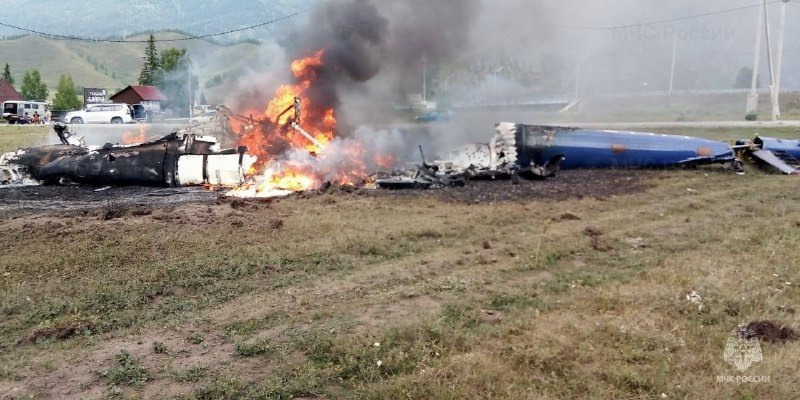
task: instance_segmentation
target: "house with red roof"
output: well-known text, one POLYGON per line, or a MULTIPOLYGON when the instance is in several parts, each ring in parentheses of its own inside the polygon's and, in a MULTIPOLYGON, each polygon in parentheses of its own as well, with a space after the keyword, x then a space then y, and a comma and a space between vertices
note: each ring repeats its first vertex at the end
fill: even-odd
POLYGON ((7 101, 22 101, 23 99, 21 95, 17 92, 13 86, 4 80, 0 80, 0 103, 7 101))
POLYGON ((156 86, 147 86, 131 85, 110 97, 110 100, 115 103, 138 104, 142 104, 147 110, 156 111, 162 111, 161 103, 167 100, 167 98, 156 86))

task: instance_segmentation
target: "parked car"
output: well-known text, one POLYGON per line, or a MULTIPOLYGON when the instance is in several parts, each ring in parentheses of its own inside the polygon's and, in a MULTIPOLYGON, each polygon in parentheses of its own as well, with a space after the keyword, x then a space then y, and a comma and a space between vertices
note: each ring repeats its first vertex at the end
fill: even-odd
POLYGON ((139 104, 133 104, 132 107, 134 111, 135 119, 138 122, 143 122, 152 123, 156 121, 165 121, 165 113, 158 108, 151 105, 139 104))
POLYGON ((9 124, 26 123, 22 121, 26 113, 31 117, 36 113, 44 117, 49 109, 50 111, 50 104, 45 102, 25 101, 7 101, 3 103, 3 109, 2 114, 3 118, 7 120, 9 124))
POLYGON ((148 122, 149 117, 146 109, 144 105, 140 104, 131 105, 132 112, 131 115, 135 122, 148 122))
POLYGON ((65 115, 64 122, 70 124, 108 123, 117 124, 129 123, 134 122, 132 108, 126 104, 96 104, 94 105, 89 105, 83 110, 70 112, 65 115))
POLYGON ((453 113, 452 110, 433 110, 415 116, 415 120, 418 122, 428 123, 433 122, 438 122, 449 121, 452 117, 453 113))

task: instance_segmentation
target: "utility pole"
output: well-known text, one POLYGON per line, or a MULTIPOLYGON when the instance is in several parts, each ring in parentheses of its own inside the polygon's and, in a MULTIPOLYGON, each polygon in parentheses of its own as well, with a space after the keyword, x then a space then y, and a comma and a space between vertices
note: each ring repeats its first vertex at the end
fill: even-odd
POLYGON ((675 75, 675 71, 677 58, 678 40, 678 36, 676 33, 674 40, 672 57, 671 70, 669 86, 669 96, 672 96, 673 92, 675 75))
POLYGON ((425 56, 423 55, 422 59, 423 71, 423 80, 422 85, 423 83, 422 92, 422 103, 423 111, 426 111, 427 107, 427 60, 425 56))
POLYGON ((500 66, 495 70, 493 75, 494 79, 494 100, 499 106, 500 102, 500 91, 499 84, 500 86, 499 75, 497 75, 505 69, 505 67, 504 66, 500 66))
POLYGON ((782 0, 779 22, 779 35, 776 58, 772 97, 772 118, 774 122, 781 118, 780 105, 780 93, 782 69, 783 57, 783 52, 785 41, 785 31, 788 0, 782 0))
POLYGON ((574 101, 578 101, 580 99, 581 79, 581 65, 582 67, 581 59, 579 56, 576 63, 575 89, 574 98, 573 102, 574 101))
POLYGON ((759 96, 758 91, 758 84, 759 70, 761 55, 761 50, 762 34, 764 27, 764 17, 766 10, 766 0, 763 0, 758 12, 755 47, 755 51, 752 75, 751 90, 748 96, 747 109, 747 114, 757 113, 759 96))
POLYGON ((192 92, 192 77, 191 70, 187 68, 188 78, 188 95, 189 113, 189 117, 190 121, 193 116, 192 92))
POLYGON ((773 56, 771 42, 771 32, 769 22, 768 10, 766 7, 766 0, 763 0, 765 9, 764 15, 765 31, 766 36, 767 58, 770 77, 770 96, 772 108, 772 121, 776 121, 775 110, 776 110, 775 99, 776 92, 775 81, 775 72, 773 60, 773 56))

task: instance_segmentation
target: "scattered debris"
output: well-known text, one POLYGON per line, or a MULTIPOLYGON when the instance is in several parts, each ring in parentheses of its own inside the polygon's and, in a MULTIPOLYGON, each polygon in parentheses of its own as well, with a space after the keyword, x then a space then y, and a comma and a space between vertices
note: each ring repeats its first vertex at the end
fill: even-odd
POLYGON ((491 310, 481 310, 481 320, 484 322, 493 324, 502 322, 503 318, 501 311, 491 310))
POLYGON ((129 215, 136 217, 148 216, 153 214, 153 210, 152 206, 148 205, 135 205, 129 208, 129 215))
MULTIPOLYGON (((772 343, 784 343, 797 341, 800 337, 800 333, 788 326, 770 321, 754 321, 739 329, 740 332, 748 332, 760 340, 772 343)), ((749 337, 745 339, 750 339, 749 337)))
POLYGON ((117 202, 113 202, 109 201, 106 205, 101 213, 100 218, 102 220, 107 221, 124 217, 127 211, 124 205, 117 202))
POLYGON ((703 301, 702 297, 695 291, 693 290, 692 292, 686 295, 686 300, 693 304, 697 306, 698 310, 699 311, 703 311, 705 307, 703 301))
POLYGON ((379 188, 391 190, 412 189, 422 189, 464 186, 464 175, 455 173, 440 173, 440 167, 436 165, 430 165, 426 161, 422 146, 419 147, 422 160, 422 164, 414 170, 398 170, 377 179, 376 182, 379 188))
POLYGON ((229 205, 232 209, 236 210, 249 209, 253 208, 254 205, 250 202, 246 200, 239 199, 235 199, 229 203, 229 205))
POLYGON ((121 218, 128 216, 139 217, 148 216, 153 214, 153 207, 149 205, 138 204, 128 205, 115 201, 108 201, 105 206, 101 211, 99 216, 101 220, 108 221, 121 218))
POLYGON ((153 191, 149 193, 148 192, 148 196, 155 197, 165 197, 174 196, 186 193, 186 191, 183 191, 175 189, 165 189, 161 190, 153 191))
POLYGON ((578 215, 577 215, 571 212, 565 212, 560 215, 559 220, 564 221, 582 220, 581 219, 578 215))
POLYGON ((57 326, 37 328, 25 339, 31 343, 36 343, 45 340, 56 340, 60 341, 69 339, 75 336, 93 332, 97 329, 96 323, 88 320, 77 320, 55 325, 57 326))
POLYGON ((274 218, 269 221, 268 226, 270 229, 275 230, 281 229, 284 225, 284 221, 283 220, 278 218, 274 218))
POLYGON ((737 140, 732 148, 736 152, 739 159, 746 161, 751 161, 762 167, 770 167, 784 174, 791 175, 796 175, 800 174, 800 140, 791 140, 770 138, 766 137, 757 136, 752 140, 737 140))
POLYGON ((516 183, 520 177, 528 179, 544 179, 554 176, 560 169, 560 165, 564 158, 562 155, 555 155, 540 164, 534 163, 529 155, 520 154, 520 142, 517 137, 517 131, 509 128, 508 124, 498 124, 495 135, 489 143, 467 145, 452 150, 431 164, 427 163, 424 153, 421 147, 422 164, 414 171, 396 171, 377 180, 378 187, 385 189, 421 189, 464 186, 464 180, 509 178, 516 183))
POLYGON ((584 231, 585 235, 589 237, 591 246, 594 250, 602 252, 607 252, 615 249, 603 238, 603 232, 597 228, 591 227, 586 227, 584 231))
POLYGON ((637 238, 629 238, 622 240, 627 244, 628 244, 634 248, 639 249, 647 247, 647 246, 644 239, 640 237, 635 237, 637 238))
POLYGON ((589 226, 584 229, 584 232, 587 236, 592 237, 598 237, 603 235, 602 231, 596 228, 589 226))

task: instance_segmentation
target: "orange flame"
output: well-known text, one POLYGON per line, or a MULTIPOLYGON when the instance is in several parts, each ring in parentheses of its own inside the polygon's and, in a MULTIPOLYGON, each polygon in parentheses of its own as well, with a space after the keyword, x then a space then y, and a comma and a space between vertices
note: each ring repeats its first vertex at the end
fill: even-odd
MULTIPOLYGON (((234 129, 241 131, 240 145, 247 146, 251 154, 258 157, 262 174, 256 175, 254 170, 250 170, 251 182, 230 192, 230 196, 255 197, 275 197, 316 188, 326 181, 346 185, 364 184, 368 177, 366 161, 369 157, 361 143, 348 144, 342 151, 346 154, 337 155, 335 163, 323 163, 326 158, 326 151, 333 139, 337 126, 335 110, 329 104, 315 104, 310 92, 313 88, 319 72, 324 65, 324 48, 307 57, 296 60, 290 64, 295 83, 281 86, 277 89, 273 98, 266 106, 264 121, 238 122, 234 129), (316 162, 292 162, 274 162, 289 150, 304 150, 317 157, 316 162), (292 108, 296 98, 301 98, 300 126, 315 139, 316 144, 291 126, 297 116, 292 108), (320 170, 322 163, 334 170, 320 170)), ((373 161, 380 166, 394 164, 391 156, 375 155, 373 161)))
POLYGON ((266 121, 262 122, 267 126, 260 129, 246 129, 248 124, 238 123, 233 129, 245 131, 239 143, 248 147, 253 155, 257 156, 262 164, 290 148, 301 149, 317 154, 333 139, 336 126, 335 112, 329 105, 313 104, 308 93, 317 77, 317 71, 324 66, 324 50, 319 50, 311 56, 293 61, 291 68, 296 83, 281 86, 277 89, 273 98, 268 104, 264 114, 266 121), (302 106, 301 122, 302 127, 312 135, 322 146, 318 146, 290 127, 296 113, 291 109, 296 97, 300 98, 302 106))
POLYGON ((147 142, 148 138, 145 127, 140 126, 138 132, 134 131, 126 131, 123 133, 122 142, 124 145, 128 145, 139 144, 147 142))

